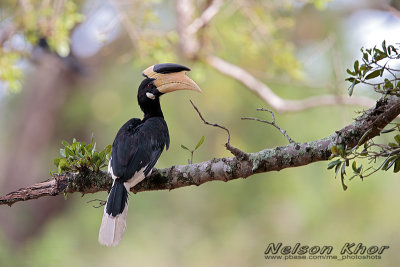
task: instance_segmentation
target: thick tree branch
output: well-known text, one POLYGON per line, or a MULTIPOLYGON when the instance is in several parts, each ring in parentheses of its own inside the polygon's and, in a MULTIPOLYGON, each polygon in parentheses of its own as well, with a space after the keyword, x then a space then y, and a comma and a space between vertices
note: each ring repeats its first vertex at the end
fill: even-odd
POLYGON ((273 108, 279 112, 294 112, 322 106, 329 106, 341 104, 350 105, 357 105, 369 107, 375 103, 372 99, 365 97, 352 97, 336 95, 324 95, 311 97, 300 100, 287 100, 282 98, 277 95, 265 84, 256 78, 247 71, 220 58, 215 56, 207 56, 205 59, 208 64, 221 73, 235 79, 244 85, 256 94, 273 108))
MULTIPOLYGON (((349 147, 354 147, 367 131, 364 142, 380 134, 383 128, 400 114, 400 98, 392 96, 387 98, 383 97, 377 102, 375 107, 366 111, 351 124, 325 138, 305 143, 292 143, 288 145, 264 150, 254 153, 249 153, 246 159, 238 157, 218 158, 203 162, 186 165, 179 165, 159 170, 154 169, 151 176, 132 188, 132 192, 172 189, 193 185, 198 185, 215 180, 228 181, 240 178, 245 178, 257 173, 282 170, 286 168, 306 165, 314 162, 327 160, 331 154, 331 146, 339 144, 345 144, 349 147)), ((79 173, 66 173, 54 175, 51 180, 12 192, 0 198, 0 204, 6 204, 11 205, 15 202, 39 198, 45 196, 52 196, 64 193, 80 192, 84 194, 107 190, 111 189, 112 181, 106 172, 98 172, 84 171, 79 173)))

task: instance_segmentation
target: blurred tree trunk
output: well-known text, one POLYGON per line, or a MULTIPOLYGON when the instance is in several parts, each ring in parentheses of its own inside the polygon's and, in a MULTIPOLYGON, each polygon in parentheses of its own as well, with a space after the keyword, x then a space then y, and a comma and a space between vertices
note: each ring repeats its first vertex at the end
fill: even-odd
MULTIPOLYGON (((14 109, 17 113, 12 120, 9 131, 12 136, 11 140, 6 149, 7 153, 2 161, 3 165, 0 171, 0 175, 3 179, 1 186, 3 193, 12 190, 21 185, 20 181, 24 179, 27 185, 38 181, 48 174, 48 170, 40 168, 42 159, 51 144, 52 137, 56 128, 57 120, 60 110, 67 98, 77 75, 76 69, 71 68, 65 60, 45 50, 41 50, 38 56, 35 60, 37 65, 35 69, 26 79, 24 88, 20 96, 19 107, 14 109)), ((7 209, 0 210, 0 224, 3 228, 8 240, 13 240, 17 246, 23 243, 26 239, 40 231, 50 217, 64 209, 67 202, 58 198, 51 201, 39 201, 30 203, 26 205, 17 205, 15 210, 7 209)))

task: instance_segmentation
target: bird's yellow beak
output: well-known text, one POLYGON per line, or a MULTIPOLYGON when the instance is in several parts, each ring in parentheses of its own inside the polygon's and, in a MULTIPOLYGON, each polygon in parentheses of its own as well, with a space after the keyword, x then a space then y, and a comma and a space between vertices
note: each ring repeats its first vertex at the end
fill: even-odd
POLYGON ((149 78, 155 79, 153 83, 157 88, 159 92, 163 93, 167 93, 179 90, 191 90, 201 92, 200 87, 191 79, 186 75, 186 72, 191 69, 180 65, 175 65, 183 67, 176 69, 180 71, 175 71, 168 69, 168 71, 164 71, 159 68, 155 70, 155 66, 160 66, 161 64, 158 65, 154 65, 149 67, 143 71, 143 75, 149 78), (183 68, 185 70, 179 70, 183 68))

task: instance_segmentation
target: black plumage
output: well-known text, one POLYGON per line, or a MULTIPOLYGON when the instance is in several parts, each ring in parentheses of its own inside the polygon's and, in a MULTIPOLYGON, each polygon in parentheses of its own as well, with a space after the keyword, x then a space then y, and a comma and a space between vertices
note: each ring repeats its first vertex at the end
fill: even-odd
POLYGON ((133 118, 126 122, 119 130, 114 140, 109 165, 109 170, 114 180, 113 186, 108 197, 99 234, 99 243, 109 246, 114 246, 119 243, 126 226, 126 218, 128 203, 128 196, 129 190, 150 174, 165 147, 167 150, 170 142, 168 128, 163 115, 160 104, 160 96, 166 93, 178 90, 190 90, 201 91, 199 87, 189 78, 185 74, 185 72, 191 70, 185 66, 169 63, 151 66, 142 73, 146 77, 141 83, 138 90, 137 100, 140 107, 144 114, 143 119, 133 118))
POLYGON ((117 134, 113 144, 111 156, 111 161, 110 161, 113 173, 119 179, 124 182, 130 179, 137 172, 143 168, 145 176, 147 176, 149 172, 154 166, 165 147, 168 149, 170 140, 167 125, 163 117, 150 117, 143 120, 135 118, 130 120, 124 124, 117 134))

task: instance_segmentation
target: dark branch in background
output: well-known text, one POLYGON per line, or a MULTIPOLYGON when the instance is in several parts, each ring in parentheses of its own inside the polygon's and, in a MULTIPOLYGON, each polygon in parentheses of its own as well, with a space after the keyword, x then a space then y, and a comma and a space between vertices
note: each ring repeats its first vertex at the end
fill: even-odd
POLYGON ((271 110, 263 108, 259 108, 256 110, 261 111, 266 111, 270 113, 272 117, 272 122, 264 120, 259 119, 257 118, 243 117, 240 119, 245 120, 253 120, 261 122, 266 123, 275 127, 276 128, 288 139, 289 143, 296 143, 294 140, 289 137, 286 131, 278 126, 275 121, 275 117, 273 112, 271 110))
MULTIPOLYGON (((186 165, 179 165, 159 170, 155 169, 149 177, 130 190, 135 193, 143 191, 160 190, 169 190, 192 185, 198 185, 215 180, 228 181, 240 178, 245 178, 257 173, 276 171, 291 167, 303 166, 314 162, 327 160, 332 156, 331 147, 339 145, 344 145, 348 147, 359 145, 361 138, 365 142, 380 134, 383 128, 400 114, 400 98, 396 96, 390 96, 379 99, 375 107, 366 111, 351 124, 325 138, 305 143, 292 143, 286 146, 277 147, 272 149, 265 149, 255 153, 246 153, 246 158, 237 157, 215 158, 208 161, 186 165)), ((67 193, 79 192, 84 194, 110 190, 112 183, 111 177, 105 172, 82 171, 75 173, 54 174, 51 180, 18 190, 0 198, 0 204, 6 204, 11 205, 15 202, 67 193)))

